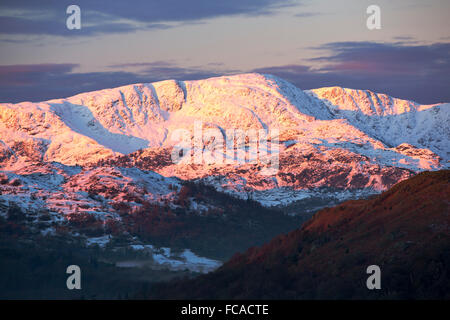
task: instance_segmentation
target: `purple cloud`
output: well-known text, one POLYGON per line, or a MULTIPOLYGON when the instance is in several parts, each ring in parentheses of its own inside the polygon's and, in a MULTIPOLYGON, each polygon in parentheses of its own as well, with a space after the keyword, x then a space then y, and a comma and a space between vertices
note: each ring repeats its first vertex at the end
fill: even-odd
POLYGON ((200 0, 181 1, 177 0, 136 0, 132 2, 101 0, 79 0, 75 3, 81 8, 82 20, 82 28, 75 32, 67 30, 65 24, 67 16, 65 9, 74 2, 67 0, 56 1, 48 0, 35 1, 13 0, 2 0, 0 4, 0 26, 0 34, 6 34, 72 36, 87 36, 105 33, 118 33, 131 32, 139 30, 169 28, 175 23, 182 23, 223 16, 242 15, 267 15, 275 12, 278 8, 295 4, 293 0, 232 0, 222 1, 200 0), (13 10, 15 14, 4 14, 13 10), (39 14, 45 11, 45 15, 39 14))
POLYGON ((0 102, 42 101, 55 98, 60 98, 74 95, 78 93, 114 87, 136 83, 151 82, 168 79, 187 80, 194 80, 219 75, 213 72, 196 68, 184 68, 164 62, 142 63, 145 68, 136 73, 123 71, 102 72, 72 73, 73 69, 79 65, 75 64, 41 64, 0 66, 0 102))
MULTIPOLYGON (((277 75, 291 82, 302 89, 308 89, 329 86, 340 86, 358 89, 368 89, 401 98, 414 100, 423 103, 434 103, 450 101, 450 93, 447 86, 450 81, 450 44, 438 43, 429 46, 415 45, 357 42, 328 43, 316 49, 329 50, 331 54, 311 59, 310 62, 322 62, 321 68, 317 69, 313 65, 297 64, 259 68, 250 71, 277 75)), ((109 66, 113 71, 107 72, 73 73, 76 64, 49 64, 0 66, 0 102, 38 101, 69 96, 77 93, 141 82, 150 82, 169 79, 186 80, 194 80, 221 75, 215 69, 216 65, 206 65, 202 67, 181 67, 168 61, 156 61, 152 62, 125 63, 109 66)), ((227 70, 227 73, 245 72, 249 70, 227 70)))
POLYGON ((255 69, 254 72, 272 73, 288 80, 303 89, 308 89, 326 86, 340 86, 361 89, 370 89, 377 92, 387 93, 393 96, 417 101, 423 103, 434 103, 450 101, 450 92, 447 87, 450 82, 450 43, 437 43, 430 45, 416 45, 400 43, 348 42, 339 42, 337 43, 329 43, 314 49, 331 51, 331 54, 310 59, 309 62, 319 62, 323 64, 319 69, 314 69, 309 65, 290 65, 255 69))

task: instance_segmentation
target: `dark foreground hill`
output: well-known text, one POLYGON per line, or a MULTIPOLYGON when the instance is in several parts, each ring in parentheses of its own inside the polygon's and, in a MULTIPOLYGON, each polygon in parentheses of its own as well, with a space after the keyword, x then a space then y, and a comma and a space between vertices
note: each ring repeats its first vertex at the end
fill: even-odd
POLYGON ((262 247, 250 249, 243 254, 238 254, 216 271, 198 278, 159 285, 145 292, 141 292, 140 297, 153 298, 258 299, 450 299, 450 293, 450 169, 436 172, 424 172, 398 184, 380 195, 368 200, 348 201, 335 207, 321 210, 300 229, 277 237, 262 247), (370 275, 365 272, 369 265, 378 265, 381 269, 381 290, 369 290, 365 283, 370 275))

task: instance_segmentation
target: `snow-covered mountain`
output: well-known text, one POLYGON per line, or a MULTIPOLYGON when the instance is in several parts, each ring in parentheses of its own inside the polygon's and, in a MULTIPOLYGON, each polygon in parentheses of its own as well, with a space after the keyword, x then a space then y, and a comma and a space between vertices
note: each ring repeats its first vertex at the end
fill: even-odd
MULTIPOLYGON (((42 201, 39 195, 45 195, 44 205, 68 214, 74 201, 88 202, 83 208, 95 207, 97 212, 115 212, 111 203, 92 204, 97 200, 88 197, 89 190, 111 201, 127 201, 126 194, 139 194, 144 201, 168 201, 176 195, 181 179, 200 179, 220 190, 242 197, 251 197, 267 205, 285 204, 326 190, 340 193, 380 191, 418 171, 438 169, 449 166, 450 104, 422 105, 365 90, 355 90, 336 87, 303 91, 289 83, 272 75, 242 74, 195 81, 178 81, 170 80, 153 83, 137 84, 85 93, 71 97, 36 103, 0 104, 0 168, 4 175, 0 198, 11 199, 11 194, 34 195, 32 201, 42 201), (195 129, 213 129, 221 133, 225 141, 230 130, 264 133, 271 162, 252 161, 199 163, 185 162, 175 163, 171 157, 175 146, 179 144, 180 130, 184 129, 189 141, 200 141, 200 149, 205 150, 218 141, 195 136, 195 129), (117 190, 114 195, 96 190, 102 183, 117 190), (266 169, 273 163, 275 155, 278 159, 278 169, 268 174, 266 169), (56 196, 67 200, 65 204, 57 205, 56 196)), ((241 146, 231 145, 239 158, 238 150, 246 150, 246 139, 241 146)), ((261 146, 262 140, 260 133, 257 146, 261 146)))
POLYGON ((406 144, 429 149, 442 157, 446 164, 450 156, 450 129, 448 125, 449 115, 449 104, 421 105, 412 101, 394 98, 384 94, 379 94, 366 90, 356 90, 337 87, 331 87, 311 90, 306 92, 322 100, 335 118, 345 118, 353 125, 381 141, 387 146, 393 147, 406 144))

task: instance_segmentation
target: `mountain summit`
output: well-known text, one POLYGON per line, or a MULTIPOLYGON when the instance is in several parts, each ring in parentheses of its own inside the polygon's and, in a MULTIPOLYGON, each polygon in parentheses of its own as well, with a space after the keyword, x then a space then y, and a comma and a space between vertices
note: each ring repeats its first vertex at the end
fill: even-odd
MULTIPOLYGON (((35 103, 0 104, 0 167, 10 179, 29 180, 31 173, 58 175, 51 178, 52 186, 31 181, 43 194, 54 194, 54 188, 66 190, 71 181, 94 175, 100 180, 120 166, 153 171, 165 178, 174 177, 184 180, 199 179, 204 183, 242 198, 251 197, 267 206, 282 205, 320 193, 323 189, 336 191, 345 198, 351 196, 348 192, 379 192, 419 171, 448 168, 450 132, 448 127, 450 104, 422 105, 365 90, 355 90, 337 87, 325 88, 304 91, 275 76, 251 73, 192 81, 166 81, 130 85, 80 94, 67 98, 35 103), (200 158, 192 162, 173 162, 174 148, 185 138, 192 154, 222 145, 231 138, 229 132, 244 132, 243 140, 226 145, 231 154, 231 161, 206 162, 200 158), (250 150, 251 139, 248 134, 254 132, 258 133, 255 143, 258 149, 253 155, 244 154, 250 150), (195 130, 219 132, 220 137, 197 135, 195 130), (268 162, 261 162, 261 151, 267 151, 268 162), (274 162, 277 166, 274 171, 267 170, 274 162), (232 161, 239 158, 240 151, 243 155, 240 162, 232 161)), ((139 184, 139 173, 127 171, 134 183, 139 184)), ((220 148, 213 152, 230 161, 230 156, 220 148)))

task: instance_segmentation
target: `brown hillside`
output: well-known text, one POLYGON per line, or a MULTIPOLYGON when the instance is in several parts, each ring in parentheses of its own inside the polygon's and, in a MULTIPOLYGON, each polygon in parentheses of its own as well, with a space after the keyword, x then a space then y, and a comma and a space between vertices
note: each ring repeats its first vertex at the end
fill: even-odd
POLYGON ((450 212, 449 208, 450 190, 450 169, 436 172, 424 172, 398 184, 380 195, 369 200, 348 201, 335 207, 321 210, 300 229, 277 237, 260 248, 253 248, 242 254, 238 254, 216 272, 191 280, 159 286, 143 294, 147 297, 172 298, 220 298, 292 299, 450 299, 450 212), (366 268, 370 265, 378 265, 381 269, 381 290, 368 290, 366 286, 366 268))

